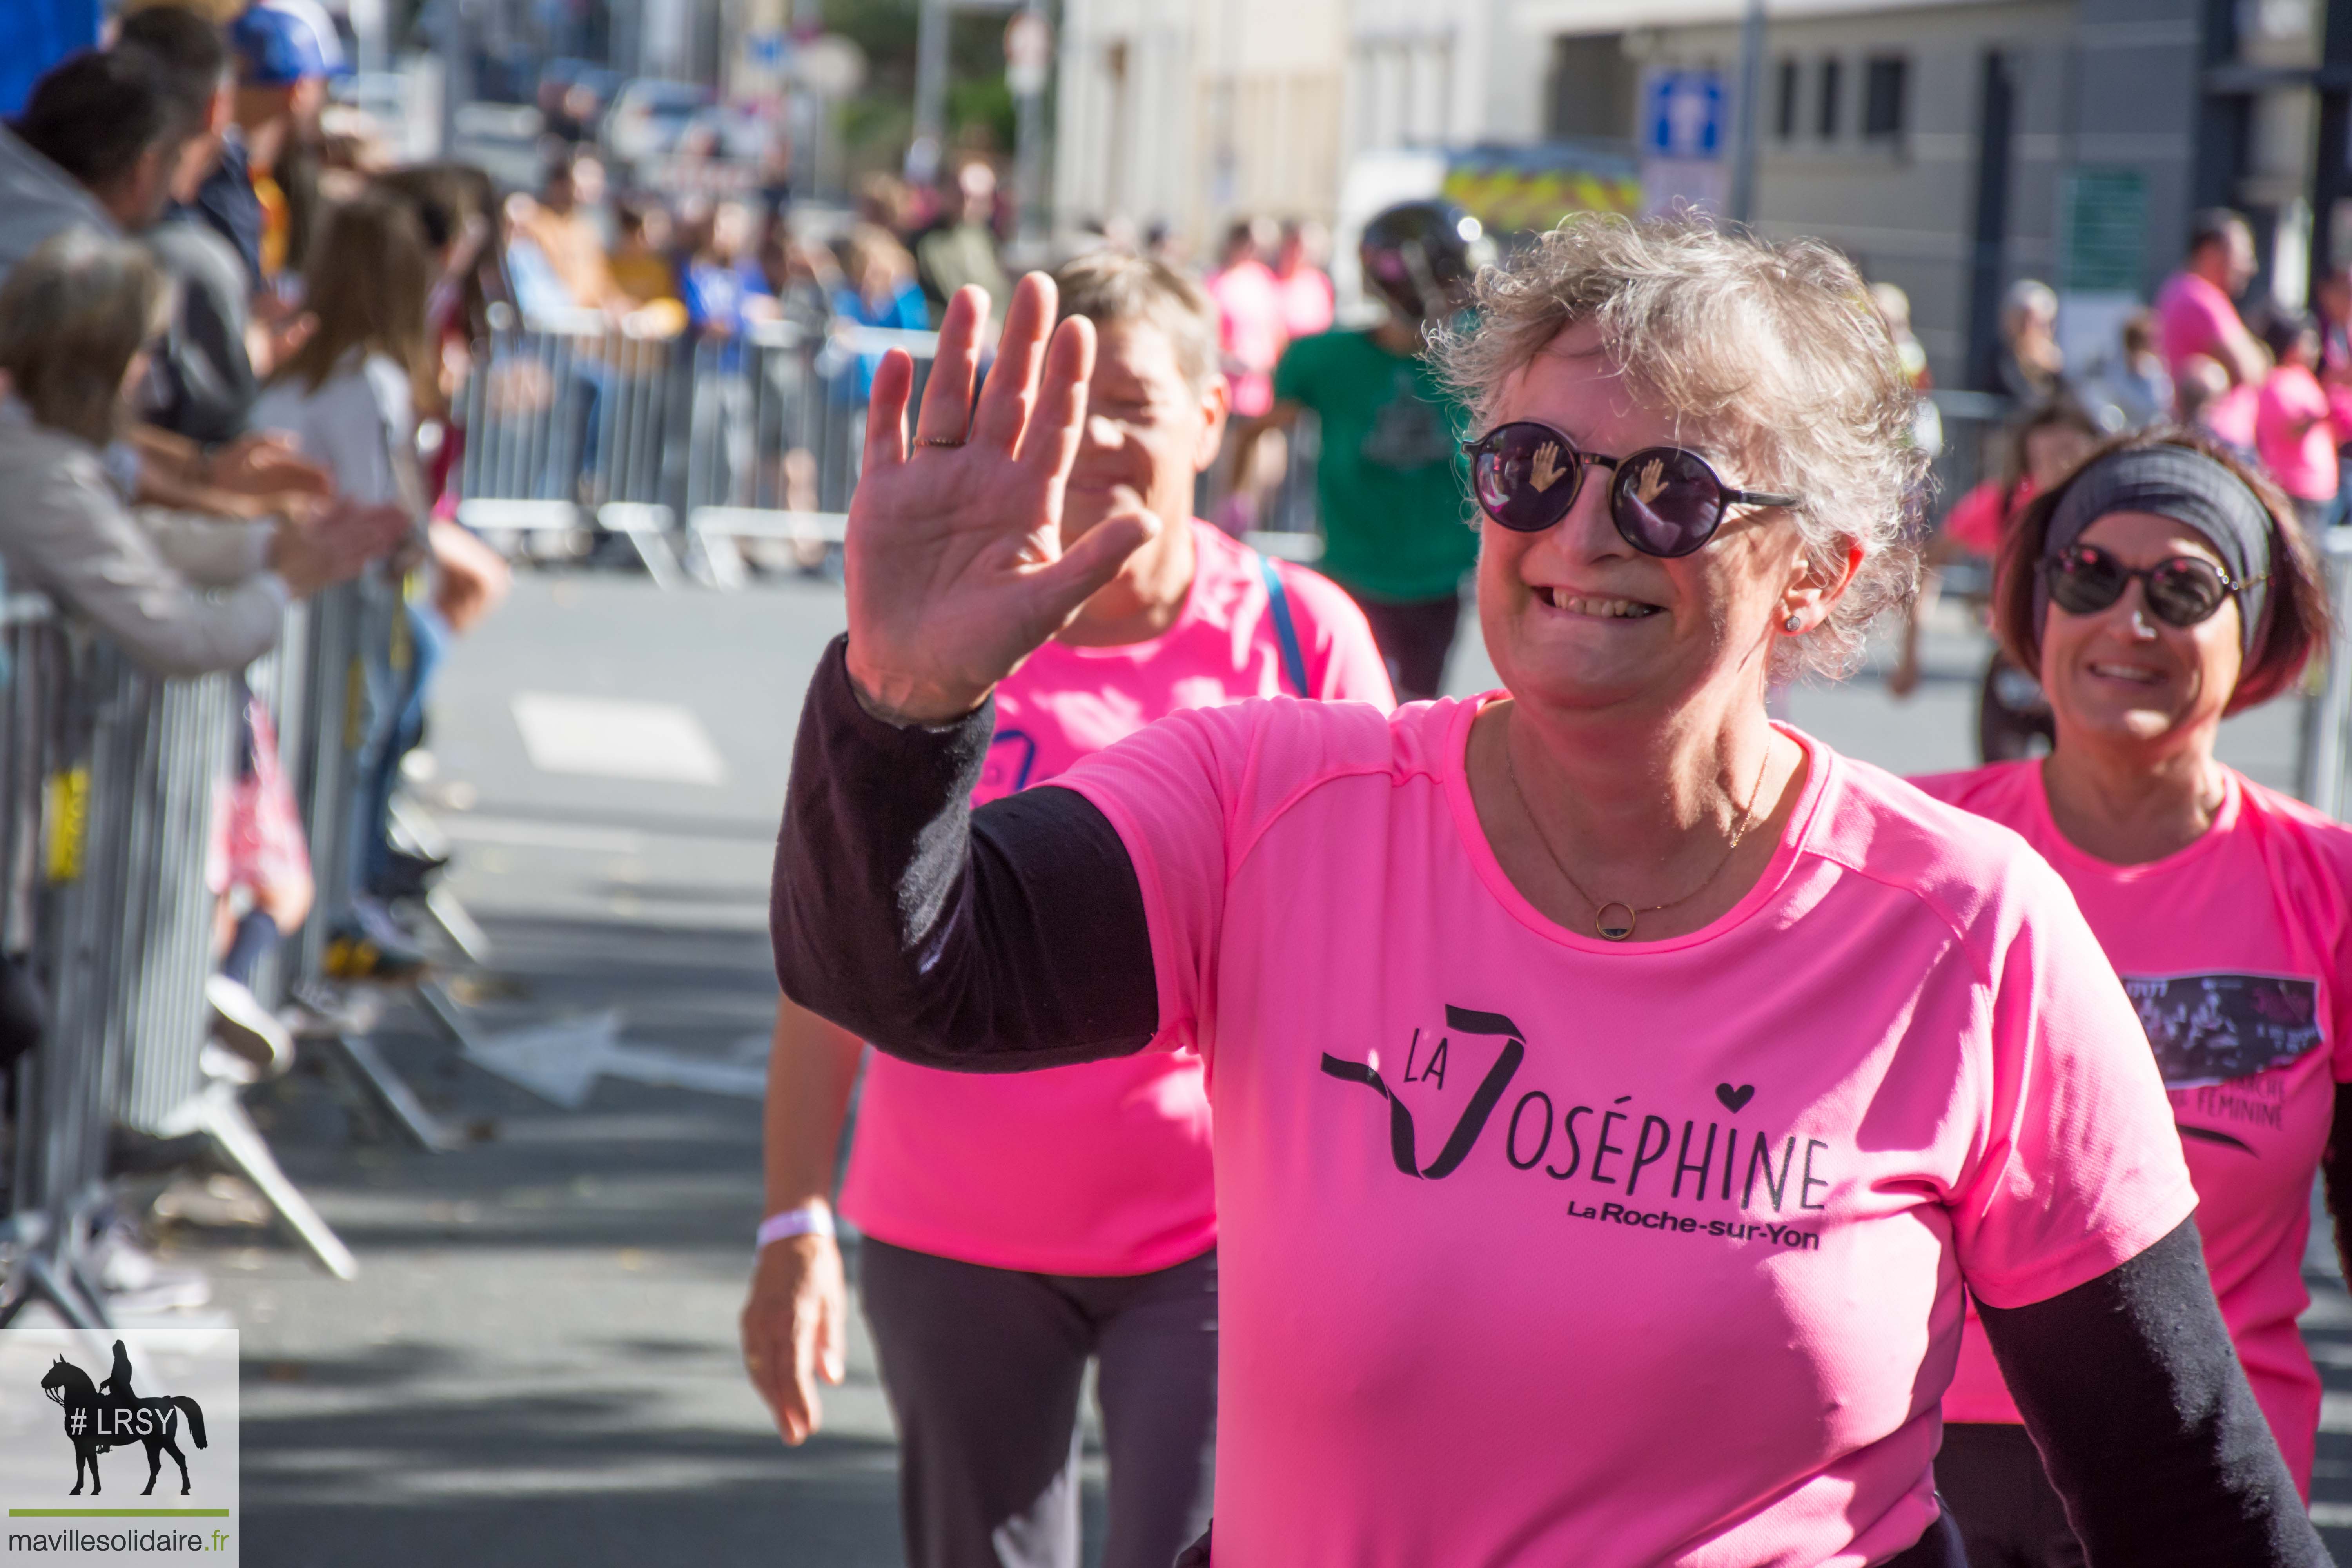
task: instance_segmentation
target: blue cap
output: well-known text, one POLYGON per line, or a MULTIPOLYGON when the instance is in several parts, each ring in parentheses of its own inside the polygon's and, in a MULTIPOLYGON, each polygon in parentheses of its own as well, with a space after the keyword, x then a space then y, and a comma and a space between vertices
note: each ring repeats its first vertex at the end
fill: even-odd
POLYGON ((237 58, 239 81, 247 85, 271 87, 290 85, 305 79, 348 75, 351 69, 332 25, 319 7, 294 0, 267 0, 252 5, 229 25, 228 40, 237 58))

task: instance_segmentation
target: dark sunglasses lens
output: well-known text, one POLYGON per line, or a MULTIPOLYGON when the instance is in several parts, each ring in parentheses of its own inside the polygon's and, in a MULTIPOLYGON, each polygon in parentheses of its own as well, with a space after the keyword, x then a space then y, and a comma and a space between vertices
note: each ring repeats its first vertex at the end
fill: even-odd
POLYGON ((1569 510, 1578 491, 1580 469, 1574 452, 1557 433, 1533 424, 1513 424, 1496 430, 1474 461, 1474 482, 1482 510, 1499 525, 1517 531, 1538 531, 1558 522, 1569 510))
POLYGON ((2217 612, 2229 592, 2220 574, 2209 563, 2187 558, 2176 558, 2158 566, 2149 578, 2146 588, 2150 609, 2162 620, 2183 628, 2201 623, 2217 612))
POLYGON ((2051 600, 2068 613, 2077 615, 2095 614, 2114 605, 2121 595, 2126 579, 2122 572, 2101 552, 2087 549, 2068 551, 2053 561, 2047 578, 2051 600))
POLYGON ((1722 487, 1710 467, 1695 454, 1670 448, 1651 448, 1633 454, 1620 464, 1612 489, 1612 513, 1621 534, 1639 550, 1662 557, 1682 556, 1703 547, 1713 535, 1724 510, 1722 487))

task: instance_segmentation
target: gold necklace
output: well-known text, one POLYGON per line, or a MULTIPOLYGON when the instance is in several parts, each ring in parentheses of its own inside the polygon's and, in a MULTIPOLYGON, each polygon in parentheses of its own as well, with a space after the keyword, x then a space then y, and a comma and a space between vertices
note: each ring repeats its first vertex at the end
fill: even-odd
POLYGON ((1622 900, 1596 900, 1569 871, 1550 842, 1517 777, 1507 730, 1504 740, 1507 773, 1515 794, 1552 863, 1570 887, 1594 909, 1594 928, 1598 935, 1610 942, 1628 942, 1633 934, 1640 913, 1656 912, 1677 906, 1705 890, 1718 878, 1754 823, 1754 815, 1769 757, 1769 740, 1747 803, 1725 852, 1706 879, 1679 898, 1659 904, 1637 909, 1622 900), (1612 910, 1623 910, 1622 921, 1610 919, 1612 910))

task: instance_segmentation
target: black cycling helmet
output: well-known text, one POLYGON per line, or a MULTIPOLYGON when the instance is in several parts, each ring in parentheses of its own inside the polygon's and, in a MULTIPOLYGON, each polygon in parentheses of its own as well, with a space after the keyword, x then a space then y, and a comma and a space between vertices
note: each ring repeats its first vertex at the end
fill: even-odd
POLYGON ((1363 231, 1360 249, 1364 283, 1410 321, 1437 321, 1454 314, 1467 303, 1469 286, 1480 268, 1494 260, 1494 247, 1478 219, 1455 204, 1440 198, 1402 203, 1386 209, 1371 219, 1363 231))

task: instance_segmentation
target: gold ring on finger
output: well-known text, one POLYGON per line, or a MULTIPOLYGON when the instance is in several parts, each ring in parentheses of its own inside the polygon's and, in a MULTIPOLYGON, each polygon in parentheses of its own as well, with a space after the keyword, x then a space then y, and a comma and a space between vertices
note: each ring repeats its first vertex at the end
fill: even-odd
POLYGON ((918 446, 950 448, 960 447, 967 444, 965 438, 960 437, 951 438, 943 437, 918 437, 918 446))

